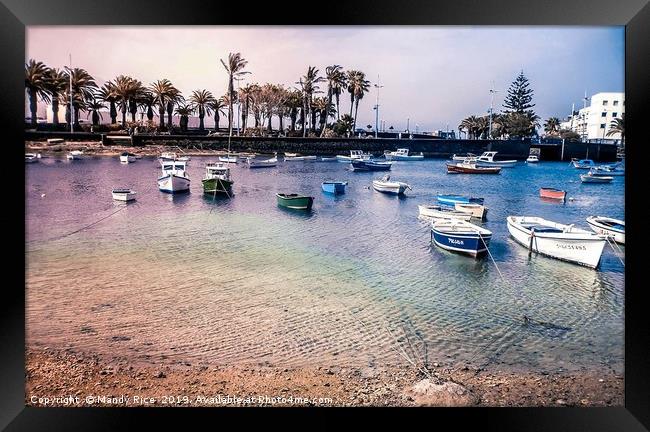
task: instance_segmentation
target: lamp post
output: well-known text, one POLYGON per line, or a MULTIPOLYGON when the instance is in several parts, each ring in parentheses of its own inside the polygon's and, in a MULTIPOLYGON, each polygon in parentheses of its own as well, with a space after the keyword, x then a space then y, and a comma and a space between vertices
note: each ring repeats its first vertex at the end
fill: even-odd
MULTIPOLYGON (((493 107, 494 93, 497 93, 498 91, 491 88, 490 90, 491 96, 491 100, 489 112, 489 126, 488 139, 491 139, 492 135, 492 123, 493 107)), ((494 82, 493 84, 492 88, 493 86, 494 88, 494 82)))
POLYGON ((373 86, 377 89, 376 98, 376 104, 374 108, 376 112, 375 127, 375 138, 379 137, 378 136, 379 111, 379 89, 383 87, 383 86, 379 84, 379 73, 377 83, 373 86))

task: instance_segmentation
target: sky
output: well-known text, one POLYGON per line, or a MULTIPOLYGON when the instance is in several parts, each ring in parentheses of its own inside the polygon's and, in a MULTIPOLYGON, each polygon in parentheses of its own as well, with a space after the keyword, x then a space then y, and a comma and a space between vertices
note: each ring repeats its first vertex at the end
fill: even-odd
MULTIPOLYGON (((147 85, 159 79, 167 78, 186 95, 197 89, 206 89, 217 95, 226 94, 227 75, 219 59, 227 59, 228 52, 240 52, 248 62, 245 83, 274 83, 293 88, 309 66, 316 66, 323 76, 328 65, 338 64, 344 68, 362 70, 373 85, 379 81, 379 119, 398 130, 405 130, 408 122, 411 131, 453 130, 468 115, 486 115, 491 103, 490 89, 495 88, 494 112, 500 111, 509 86, 521 70, 529 78, 534 94, 535 111, 543 119, 553 116, 563 119, 570 114, 572 103, 582 108, 584 93, 624 92, 624 27, 568 27, 530 26, 526 27, 416 26, 350 26, 312 27, 290 26, 29 26, 26 32, 26 59, 33 59, 58 68, 68 65, 71 54, 73 66, 85 68, 101 84, 121 74, 135 77, 147 85)), ((372 87, 360 103, 357 127, 375 123, 376 88, 372 87)), ((349 96, 346 92, 341 98, 341 113, 349 112, 349 96)))

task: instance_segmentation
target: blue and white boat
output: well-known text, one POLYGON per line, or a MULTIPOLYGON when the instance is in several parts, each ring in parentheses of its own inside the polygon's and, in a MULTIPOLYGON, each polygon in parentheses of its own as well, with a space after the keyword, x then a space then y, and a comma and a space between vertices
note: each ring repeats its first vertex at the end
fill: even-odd
POLYGON ((189 191, 190 187, 190 180, 186 170, 187 161, 183 161, 172 159, 165 159, 161 161, 162 175, 157 180, 159 189, 160 191, 173 194, 179 192, 189 191))
POLYGON ((593 160, 587 159, 578 160, 573 158, 572 163, 575 168, 582 169, 590 169, 596 166, 593 160))
POLYGON ((370 160, 372 155, 364 153, 362 150, 350 150, 350 156, 341 155, 337 155, 336 157, 337 161, 345 163, 348 163, 355 160, 370 160))
POLYGON ((438 194, 437 197, 438 202, 444 205, 453 206, 457 203, 466 204, 484 204, 484 198, 468 197, 460 195, 450 194, 438 194))
POLYGON ((392 162, 379 162, 367 160, 352 160, 350 163, 353 171, 386 171, 391 170, 392 162))
POLYGON ((432 223, 431 234, 431 241, 441 248, 451 251, 467 254, 476 257, 486 252, 492 236, 492 232, 486 229, 462 220, 456 219, 440 219, 432 223))
POLYGON ((323 192, 332 194, 336 195, 345 193, 345 189, 348 183, 349 182, 343 181, 326 181, 322 183, 322 188, 323 192))

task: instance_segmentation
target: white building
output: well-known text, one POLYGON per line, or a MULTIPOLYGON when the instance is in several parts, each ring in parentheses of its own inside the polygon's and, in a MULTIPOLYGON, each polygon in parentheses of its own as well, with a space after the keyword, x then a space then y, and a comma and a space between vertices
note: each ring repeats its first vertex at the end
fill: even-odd
POLYGON ((622 118, 625 111, 625 104, 624 93, 602 92, 594 95, 590 98, 589 106, 583 108, 572 115, 567 117, 566 121, 560 124, 561 129, 573 130, 581 136, 584 141, 611 141, 620 142, 621 138, 620 133, 608 136, 612 121, 616 118, 622 118))

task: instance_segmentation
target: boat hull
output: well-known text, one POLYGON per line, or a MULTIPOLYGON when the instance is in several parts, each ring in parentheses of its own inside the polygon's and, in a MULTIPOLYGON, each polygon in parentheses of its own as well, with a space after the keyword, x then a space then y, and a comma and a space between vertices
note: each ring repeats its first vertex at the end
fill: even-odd
POLYGON ((424 160, 424 155, 392 155, 388 153, 385 154, 385 159, 387 160, 398 161, 419 161, 424 160))
POLYGON ((347 182, 323 182, 322 184, 322 188, 323 192, 336 195, 345 193, 347 182))
POLYGON ((467 221, 471 219, 472 215, 468 213, 461 212, 440 206, 419 205, 419 216, 422 217, 436 219, 455 219, 467 221))
POLYGON ((476 162, 476 166, 481 167, 492 167, 509 168, 514 167, 516 166, 517 162, 516 160, 504 161, 485 161, 477 160, 476 162))
POLYGON ((310 210, 312 207, 314 198, 309 196, 289 195, 285 195, 277 194, 277 204, 282 207, 299 210, 310 210))
POLYGON ((212 178, 208 179, 202 179, 203 190, 205 194, 226 194, 230 195, 232 190, 233 181, 226 180, 217 178, 212 178))
POLYGON ((473 217, 480 219, 485 219, 487 214, 488 209, 484 206, 479 204, 467 203, 455 203, 454 206, 455 210, 465 213, 469 213, 473 217))
POLYGON ((617 223, 623 226, 625 225, 624 221, 609 218, 593 217, 589 217, 586 221, 594 232, 608 236, 613 238, 616 242, 621 244, 625 244, 625 229, 617 229, 613 227, 606 225, 602 223, 602 219, 617 223))
POLYGON ((580 175, 580 176, 582 183, 610 183, 613 181, 613 177, 609 176, 602 176, 584 175, 580 175))
POLYGON ((566 191, 550 188, 540 188, 539 195, 540 193, 540 197, 558 200, 565 200, 566 196, 566 191))
POLYGON ((491 234, 484 234, 479 236, 477 233, 451 233, 440 231, 434 225, 431 230, 431 237, 433 242, 438 246, 446 250, 459 253, 466 254, 476 257, 485 253, 490 242, 491 238, 491 234))
POLYGON ((136 192, 132 191, 125 192, 117 191, 113 191, 112 193, 112 197, 114 200, 127 202, 130 201, 134 201, 136 198, 136 192))
POLYGON ((364 161, 352 160, 351 165, 353 171, 387 171, 391 169, 392 165, 391 163, 383 162, 376 162, 364 161))
POLYGON ((376 191, 387 194, 399 195, 403 195, 406 189, 410 186, 401 182, 391 182, 373 181, 373 187, 376 191))
POLYGON ((485 199, 481 198, 468 197, 457 195, 437 195, 437 201, 444 205, 453 206, 457 203, 462 203, 483 204, 485 199))
POLYGON ((190 179, 186 177, 182 177, 177 175, 172 174, 168 174, 158 178, 158 186, 160 191, 167 193, 177 193, 182 192, 189 191, 190 187, 190 179))
POLYGON ((277 165, 277 159, 273 160, 259 161, 249 160, 247 161, 249 168, 265 168, 276 167, 277 165))
POLYGON ((501 167, 481 167, 477 165, 475 166, 470 165, 454 164, 447 164, 447 174, 457 174, 455 173, 463 174, 499 174, 501 170, 501 167))
POLYGON ((510 235, 519 243, 534 252, 557 259, 582 265, 587 267, 594 268, 598 266, 606 241, 605 239, 594 235, 578 234, 571 236, 571 238, 562 238, 552 234, 546 234, 542 232, 532 235, 530 230, 524 228, 513 220, 512 217, 507 217, 507 225, 510 235))

